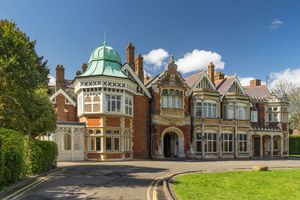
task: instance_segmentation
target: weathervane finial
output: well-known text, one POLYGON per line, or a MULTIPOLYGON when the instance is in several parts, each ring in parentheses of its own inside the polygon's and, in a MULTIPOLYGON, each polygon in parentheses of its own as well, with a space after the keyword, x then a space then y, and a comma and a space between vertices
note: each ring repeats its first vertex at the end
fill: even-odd
POLYGON ((104 31, 104 40, 103 44, 105 47, 106 43, 106 33, 104 31))

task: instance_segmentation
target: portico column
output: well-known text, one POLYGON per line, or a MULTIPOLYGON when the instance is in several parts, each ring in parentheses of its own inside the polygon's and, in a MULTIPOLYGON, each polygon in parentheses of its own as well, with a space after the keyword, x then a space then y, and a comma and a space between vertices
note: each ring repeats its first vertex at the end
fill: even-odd
POLYGON ((274 146, 273 134, 271 137, 271 155, 270 153, 272 159, 273 156, 274 146))
POLYGON ((73 158, 74 154, 73 156, 74 144, 74 127, 72 127, 71 130, 71 159, 73 162, 73 158))
POLYGON ((283 141, 283 137, 282 136, 280 142, 281 140, 281 147, 280 151, 282 151, 280 153, 282 158, 283 156, 283 143, 284 145, 283 141))
POLYGON ((260 135, 260 157, 263 157, 263 135, 260 135))

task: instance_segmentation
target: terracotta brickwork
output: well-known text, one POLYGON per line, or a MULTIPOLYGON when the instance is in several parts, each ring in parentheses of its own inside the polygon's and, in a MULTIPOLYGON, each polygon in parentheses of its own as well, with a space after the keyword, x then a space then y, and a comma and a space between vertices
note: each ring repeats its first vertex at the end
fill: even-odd
POLYGON ((106 116, 105 125, 105 126, 114 127, 121 127, 121 118, 119 117, 110 116, 106 116))
POLYGON ((134 109, 134 113, 133 134, 133 157, 136 158, 144 158, 144 159, 149 157, 149 127, 148 129, 149 123, 149 107, 148 98, 144 96, 135 96, 134 99, 134 105, 135 105, 134 109))
POLYGON ((100 119, 98 118, 88 118, 87 117, 86 122, 87 127, 97 127, 101 125, 100 123, 100 119))
POLYGON ((130 128, 131 126, 131 119, 129 118, 125 118, 124 122, 125 120, 125 125, 124 123, 125 127, 126 128, 130 128))

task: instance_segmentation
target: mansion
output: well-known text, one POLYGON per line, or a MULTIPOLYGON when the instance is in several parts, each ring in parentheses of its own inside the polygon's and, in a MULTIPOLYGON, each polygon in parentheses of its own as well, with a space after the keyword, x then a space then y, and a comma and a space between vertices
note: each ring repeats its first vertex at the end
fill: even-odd
POLYGON ((214 63, 208 63, 207 71, 200 71, 190 76, 184 78, 178 70, 173 56, 163 72, 153 77, 144 76, 143 59, 141 55, 135 56, 135 48, 131 42, 126 49, 126 63, 123 63, 119 54, 116 50, 105 43, 93 51, 87 64, 83 64, 81 71, 78 71, 74 80, 65 80, 64 73, 64 67, 59 64, 56 68, 56 84, 50 87, 50 99, 56 112, 57 120, 57 130, 47 138, 56 142, 59 150, 58 160, 115 160, 138 159, 171 159, 175 158, 188 159, 234 159, 260 157, 283 157, 288 156, 288 100, 276 96, 267 85, 262 85, 260 80, 252 80, 249 86, 242 86, 237 76, 231 76, 215 71, 214 63))

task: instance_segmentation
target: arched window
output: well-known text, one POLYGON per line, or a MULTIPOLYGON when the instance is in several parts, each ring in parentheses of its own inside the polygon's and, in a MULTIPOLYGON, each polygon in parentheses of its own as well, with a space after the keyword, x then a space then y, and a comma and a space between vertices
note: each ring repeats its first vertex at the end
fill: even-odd
POLYGON ((92 100, 90 96, 86 96, 85 99, 84 103, 85 105, 85 110, 83 111, 88 112, 92 112, 92 100))
POLYGON ((101 96, 97 95, 95 97, 94 95, 93 102, 93 112, 100 112, 100 97, 101 96))
POLYGON ((73 137, 74 143, 74 150, 81 150, 81 146, 80 135, 77 133, 75 133, 73 137))
POLYGON ((71 150, 71 134, 69 133, 64 133, 64 150, 71 150))

